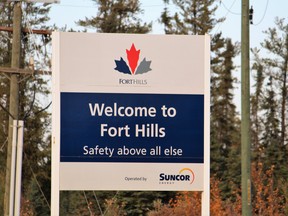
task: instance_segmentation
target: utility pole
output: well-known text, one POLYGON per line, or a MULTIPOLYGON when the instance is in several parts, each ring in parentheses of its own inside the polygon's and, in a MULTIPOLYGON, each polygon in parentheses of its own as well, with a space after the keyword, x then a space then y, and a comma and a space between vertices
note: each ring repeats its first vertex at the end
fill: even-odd
POLYGON ((249 55, 250 49, 249 34, 249 0, 242 0, 242 9, 241 42, 241 180, 242 202, 242 216, 252 216, 251 195, 251 157, 250 125, 250 65, 250 59, 249 55))
MULTIPOLYGON (((19 93, 19 82, 17 73, 11 73, 10 78, 10 94, 9 111, 13 118, 9 116, 8 142, 7 154, 6 167, 5 190, 4 199, 4 215, 7 216, 11 215, 9 212, 9 202, 11 194, 10 194, 11 168, 12 145, 13 131, 13 120, 18 120, 19 93)), ((13 10, 13 32, 12 53, 11 68, 20 68, 21 46, 21 29, 22 15, 21 2, 15 2, 13 10)), ((11 186, 14 187, 14 185, 11 186)))
MULTIPOLYGON (((14 133, 14 138, 13 135, 13 130, 18 130, 19 132, 19 127, 24 127, 22 121, 20 121, 20 126, 13 124, 13 120, 18 120, 19 110, 19 74, 40 74, 51 75, 51 71, 34 70, 34 65, 30 65, 28 69, 20 69, 21 61, 21 46, 22 44, 21 39, 22 33, 45 35, 51 35, 52 31, 48 30, 44 30, 22 29, 22 15, 21 0, 11 0, 9 1, 5 1, 5 3, 10 2, 14 2, 13 11, 13 28, 0 26, 0 31, 5 31, 13 33, 12 44, 12 49, 11 68, 5 67, 0 67, 0 72, 9 73, 10 85, 9 112, 8 139, 7 153, 6 166, 5 189, 4 200, 4 216, 12 216, 19 215, 20 211, 21 185, 22 158, 19 162, 19 159, 22 154, 22 147, 17 146, 17 161, 15 161, 12 156, 15 155, 15 142, 13 143, 13 138, 16 139, 14 133), (18 170, 16 174, 16 162, 18 166, 18 170), (14 180, 16 175, 16 181, 14 180)), ((25 0, 28 2, 59 3, 59 0, 25 0)))

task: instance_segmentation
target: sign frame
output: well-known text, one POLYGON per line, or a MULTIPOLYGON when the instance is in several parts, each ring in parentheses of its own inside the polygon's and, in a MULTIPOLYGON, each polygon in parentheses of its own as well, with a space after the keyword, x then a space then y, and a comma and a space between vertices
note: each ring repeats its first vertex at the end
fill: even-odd
MULTIPOLYGON (((62 180, 66 174, 59 174, 67 170, 67 173, 71 173, 71 166, 67 163, 62 163, 60 154, 61 150, 61 119, 64 115, 61 111, 61 92, 70 91, 74 93, 81 92, 88 93, 95 90, 93 86, 83 88, 86 84, 87 80, 81 81, 80 79, 80 84, 70 90, 71 87, 69 81, 60 82, 66 76, 62 74, 64 65, 65 65, 61 51, 63 47, 61 40, 67 36, 73 42, 73 35, 83 36, 83 41, 85 41, 85 37, 89 38, 94 36, 97 37, 105 36, 105 38, 110 37, 114 40, 118 37, 139 38, 148 38, 149 44, 152 39, 155 41, 167 38, 177 38, 177 40, 185 40, 189 41, 191 37, 200 38, 203 43, 202 51, 200 55, 203 61, 203 65, 201 64, 201 70, 203 72, 200 84, 203 88, 199 94, 203 94, 204 106, 203 114, 204 112, 203 122, 204 126, 203 131, 203 137, 204 141, 203 146, 203 172, 203 185, 201 186, 202 196, 202 215, 209 215, 210 195, 210 118, 210 38, 208 35, 202 36, 185 36, 135 35, 113 34, 67 33, 56 32, 52 34, 52 42, 53 54, 52 59, 53 73, 53 95, 52 136, 52 176, 51 191, 52 195, 51 206, 51 215, 59 215, 59 190, 69 190, 70 186, 66 188, 63 185, 62 180)), ((144 87, 140 88, 139 83, 133 84, 132 88, 137 90, 139 94, 143 94, 147 93, 152 94, 158 93, 163 94, 161 87, 162 84, 157 81, 161 78, 165 82, 171 82, 171 77, 176 76, 167 74, 168 78, 159 76, 152 81, 154 81, 148 89, 144 87), (152 87, 158 85, 156 92, 152 87)), ((115 92, 115 85, 110 91, 111 84, 110 79, 100 78, 100 82, 109 83, 105 86, 97 88, 96 92, 101 93, 111 93, 115 92)), ((190 88, 189 83, 186 83, 178 88, 176 94, 185 94, 186 90, 190 88)), ((121 90, 124 92, 129 92, 131 88, 121 86, 121 90)), ((94 167, 95 163, 85 163, 90 167, 94 167)), ((168 190, 164 187, 163 189, 152 189, 153 190, 168 190)), ((107 169, 106 163, 102 163, 101 166, 104 165, 107 169)), ((88 188, 79 188, 79 190, 85 190, 88 188)), ((189 74, 190 70, 186 70, 185 73, 189 74)), ((175 190, 184 190, 181 187, 175 190)), ((81 63, 83 59, 79 59, 79 63, 81 63)), ((113 188, 109 190, 117 190, 117 188, 113 188)), ((81 164, 78 171, 82 169, 81 164)), ((72 175, 66 178, 71 179, 72 175)), ((151 77, 155 75, 151 72, 151 77)), ((136 188, 130 190, 140 190, 136 188)), ((151 191, 151 187, 146 189, 151 191)), ((103 67, 101 64, 100 66, 101 70, 103 67)), ((124 190, 124 188, 120 188, 120 190, 124 190)), ((102 52, 106 52, 104 49, 102 52)))

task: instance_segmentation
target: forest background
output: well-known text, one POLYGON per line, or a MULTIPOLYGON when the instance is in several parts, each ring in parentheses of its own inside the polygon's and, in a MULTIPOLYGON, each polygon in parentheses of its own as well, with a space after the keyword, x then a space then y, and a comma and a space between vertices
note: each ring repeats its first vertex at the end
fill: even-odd
MULTIPOLYGON (((225 23, 231 22, 230 18, 235 16, 240 20, 240 6, 233 10, 240 1, 192 0, 162 0, 159 4, 137 0, 84 0, 77 3, 87 2, 94 12, 78 19, 71 18, 65 22, 66 14, 57 12, 57 20, 63 18, 63 23, 50 20, 50 16, 55 20, 55 8, 75 8, 71 3, 53 5, 22 3, 23 15, 23 27, 30 29, 45 29, 67 31, 87 31, 91 32, 187 34, 210 34, 212 38, 211 47, 211 215, 241 215, 240 119, 237 96, 239 98, 239 67, 240 37, 241 33, 240 22, 235 22, 225 31, 237 36, 229 37, 224 30, 225 23), (159 9, 155 19, 148 20, 149 12, 155 6, 159 9), (70 21, 76 21, 73 25, 69 26, 70 21)), ((288 155, 287 106, 288 31, 288 23, 284 16, 280 16, 285 4, 278 4, 279 11, 271 15, 269 0, 264 5, 262 0, 261 13, 255 0, 254 11, 253 24, 250 25, 251 45, 251 134, 252 170, 252 202, 254 215, 288 215, 288 172, 287 159, 288 155)), ((20 74, 20 93, 19 118, 25 120, 22 196, 21 215, 50 215, 50 199, 51 115, 49 108, 51 97, 51 75, 36 75, 29 77, 20 74)), ((179 193, 171 192, 87 191, 69 192, 65 191, 60 194, 62 215, 200 215, 200 193, 184 192, 179 193)), ((0 104, 0 215, 4 215, 4 197, 6 169, 7 138, 8 134, 9 76, 0 73, 0 104)), ((30 57, 34 56, 36 70, 51 70, 51 41, 49 35, 22 34, 22 67, 28 67, 30 57)), ((0 31, 0 66, 11 66, 11 33, 0 31)), ((13 3, 1 3, 0 8, 0 26, 12 27, 13 3)), ((76 12, 82 8, 75 5, 76 12)))

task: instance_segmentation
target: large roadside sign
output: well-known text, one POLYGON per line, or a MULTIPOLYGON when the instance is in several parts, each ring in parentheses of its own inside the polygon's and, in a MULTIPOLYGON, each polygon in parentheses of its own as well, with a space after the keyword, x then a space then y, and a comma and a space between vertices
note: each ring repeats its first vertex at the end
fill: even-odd
POLYGON ((209 91, 210 69, 209 65, 210 45, 208 36, 174 36, 118 34, 62 33, 53 33, 53 118, 52 171, 52 186, 55 194, 61 190, 149 190, 182 191, 205 191, 209 194, 209 91))

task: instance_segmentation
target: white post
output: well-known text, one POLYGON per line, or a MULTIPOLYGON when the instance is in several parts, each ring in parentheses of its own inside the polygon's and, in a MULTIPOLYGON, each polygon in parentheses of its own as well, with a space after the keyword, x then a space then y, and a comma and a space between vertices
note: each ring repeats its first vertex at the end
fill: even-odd
POLYGON ((204 189, 202 193, 202 204, 201 215, 204 216, 209 216, 210 214, 210 37, 209 35, 205 35, 205 87, 205 107, 204 114, 205 112, 204 123, 205 127, 204 134, 204 189))
POLYGON ((51 149, 52 153, 51 158, 51 212, 50 216, 59 216, 60 208, 60 181, 59 177, 60 149, 60 95, 59 91, 60 85, 59 83, 60 77, 60 32, 53 32, 52 35, 52 66, 52 93, 53 97, 52 99, 53 103, 52 114, 52 140, 51 149))
POLYGON ((16 173, 15 192, 15 201, 14 212, 14 216, 18 216, 20 215, 21 197, 21 187, 22 169, 22 165, 23 147, 23 140, 24 122, 22 121, 18 121, 18 126, 17 130, 18 134, 17 143, 17 154, 16 169, 16 173))
POLYGON ((16 154, 17 136, 17 126, 18 122, 17 120, 13 120, 13 128, 12 143, 11 168, 10 189, 10 194, 9 209, 9 213, 11 216, 14 215, 14 204, 15 186, 15 172, 16 158, 16 154))

